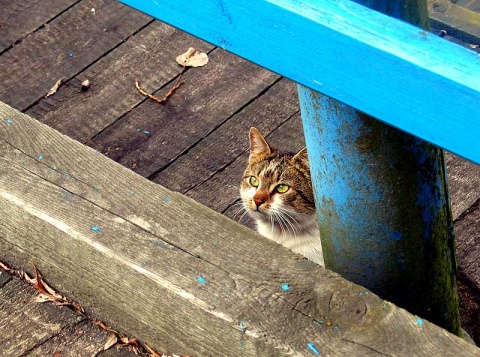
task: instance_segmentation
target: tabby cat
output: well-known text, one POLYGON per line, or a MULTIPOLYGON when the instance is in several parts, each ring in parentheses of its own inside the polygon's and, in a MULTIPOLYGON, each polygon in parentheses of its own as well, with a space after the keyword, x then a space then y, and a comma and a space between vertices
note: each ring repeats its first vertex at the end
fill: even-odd
POLYGON ((249 161, 240 186, 240 192, 243 204, 248 213, 254 218, 259 233, 323 266, 324 263, 311 182, 307 153, 305 148, 295 154, 289 153, 282 153, 270 146, 257 129, 252 127, 249 134, 250 142, 250 152, 249 161))

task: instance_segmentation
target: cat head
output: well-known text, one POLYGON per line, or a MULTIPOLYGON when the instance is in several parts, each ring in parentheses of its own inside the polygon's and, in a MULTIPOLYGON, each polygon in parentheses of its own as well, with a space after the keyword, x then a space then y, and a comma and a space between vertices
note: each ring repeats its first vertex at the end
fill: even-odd
POLYGON ((310 216, 315 214, 315 208, 307 154, 305 147, 297 153, 281 153, 269 144, 256 128, 251 128, 249 133, 250 145, 250 153, 248 163, 240 187, 241 195, 245 208, 255 219, 286 226, 293 218, 297 224, 301 222, 303 216, 310 216))

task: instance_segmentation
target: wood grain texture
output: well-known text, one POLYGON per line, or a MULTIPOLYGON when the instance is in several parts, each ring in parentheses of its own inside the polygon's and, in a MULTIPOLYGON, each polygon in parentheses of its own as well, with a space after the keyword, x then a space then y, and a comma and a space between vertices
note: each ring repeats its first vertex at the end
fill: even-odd
POLYGON ((448 42, 408 24, 373 11, 347 0, 319 3, 313 0, 293 2, 288 0, 262 1, 246 4, 231 0, 215 0, 205 1, 197 7, 168 0, 158 1, 123 0, 129 5, 252 61, 323 94, 327 95, 376 118, 480 164, 479 129, 475 118, 480 117, 480 108, 470 105, 480 101, 480 85, 476 78, 480 76, 480 61, 476 53, 448 42), (204 18, 212 19, 205 23, 204 18))
MULTIPOLYGON (((27 111, 29 115, 73 138, 85 143, 142 102, 146 100, 135 88, 134 84, 136 79, 140 82, 141 86, 153 92, 167 85, 182 71, 182 67, 176 63, 175 58, 190 47, 194 47, 201 51, 206 52, 210 51, 213 46, 162 23, 156 22, 151 24, 130 38, 100 60, 77 75, 71 80, 65 83, 54 96, 42 99, 39 103, 27 111), (90 79, 91 85, 88 91, 81 91, 81 82, 86 79, 90 79)), ((148 118, 152 121, 156 120, 153 110, 148 118)))
MULTIPOLYGON (((73 327, 83 319, 67 308, 59 309, 49 304, 33 304, 29 303, 37 294, 36 290, 25 284, 18 279, 14 278, 0 288, 0 331, 3 331, 0 335, 1 356, 19 356, 30 351, 60 333, 64 328, 73 327), (17 303, 22 300, 24 303, 17 303)), ((4 237, 0 235, 2 242, 4 237)))
MULTIPOLYGON (((98 354, 103 350, 108 337, 108 332, 86 320, 74 325, 64 328, 61 332, 28 353, 24 356, 32 357, 36 356, 41 357, 48 356, 53 357, 55 352, 61 352, 63 357, 96 356, 103 354, 98 354)), ((134 357, 135 353, 127 351, 124 356, 134 357)))
MULTIPOLYGON (((205 66, 188 70, 183 76, 185 83, 169 100, 165 106, 150 100, 143 103, 133 111, 128 113, 93 139, 89 145, 102 152, 108 152, 109 157, 128 167, 136 164, 135 171, 145 177, 155 173, 185 151, 189 149, 210 133, 278 80, 278 76, 249 62, 220 49, 215 49, 209 56, 209 63, 205 66), (109 151, 109 147, 119 149, 109 151), (148 130, 148 134, 143 131, 148 130)), ((170 88, 166 87, 159 92, 155 92, 156 97, 163 97, 170 88)))
POLYGON ((464 212, 474 205, 476 201, 480 199, 480 166, 470 162, 450 153, 445 153, 448 175, 450 197, 452 204, 452 210, 453 218, 456 219, 464 212))
MULTIPOLYGON (((275 84, 264 93, 202 140, 194 147, 183 155, 179 157, 153 178, 153 182, 158 183, 172 190, 183 193, 208 180, 214 175, 226 167, 248 149, 248 131, 251 126, 255 126, 263 133, 272 128, 277 127, 299 111, 295 83, 284 79, 275 84)), ((209 192, 209 197, 214 192, 222 192, 217 199, 223 199, 223 186, 209 192)), ((235 185, 238 181, 232 181, 235 185)))
POLYGON ((478 44, 480 37, 480 14, 474 12, 464 7, 458 6, 453 2, 446 0, 429 0, 430 21, 432 26, 441 30, 446 30, 448 34, 464 41, 474 44, 478 44))
POLYGON ((0 10, 0 54, 9 47, 19 42, 24 38, 44 25, 57 15, 77 2, 79 0, 55 0, 49 1, 48 6, 45 6, 45 2, 41 0, 18 0, 14 1, 2 0, 0 3, 1 12, 0 10))
POLYGON ((480 327, 479 323, 480 319, 480 233, 479 229, 480 219, 480 197, 479 200, 460 216, 455 223, 456 241, 456 246, 458 261, 458 287, 460 298, 460 307, 463 318, 462 322, 465 328, 478 345, 480 342, 480 327))
POLYGON ((373 294, 265 239, 245 228, 189 199, 150 182, 101 155, 5 105, 0 105, 0 150, 2 159, 0 179, 0 258, 21 266, 29 259, 33 259, 51 283, 83 305, 96 316, 108 318, 107 323, 139 336, 160 350, 197 355, 312 355, 307 343, 314 343, 323 355, 430 355, 457 356, 459 351, 466 356, 479 355, 479 350, 456 337, 380 299, 373 294), (286 292, 280 288, 286 282, 292 287, 286 292), (205 277, 205 284, 197 281, 199 276, 205 277), (241 321, 248 327, 243 334, 241 321), (94 225, 101 227, 99 231, 91 230, 94 225))
POLYGON ((81 2, 74 6, 44 27, 0 57, 0 68, 9 69, 0 71, 0 100, 9 104, 20 110, 24 110, 41 98, 45 96, 51 87, 60 79, 66 80, 71 78, 123 41, 129 36, 151 21, 149 17, 132 10, 112 0, 88 0, 81 2), (92 7, 96 9, 95 13, 91 12, 92 7))

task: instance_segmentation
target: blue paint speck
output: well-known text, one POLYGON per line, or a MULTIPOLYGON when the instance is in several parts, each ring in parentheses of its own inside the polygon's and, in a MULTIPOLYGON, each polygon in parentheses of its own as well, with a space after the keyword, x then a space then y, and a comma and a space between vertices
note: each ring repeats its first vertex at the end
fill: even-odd
POLYGON ((13 123, 13 120, 9 118, 5 120, 7 121, 6 122, 9 124, 13 123))
POLYGON ((150 133, 150 131, 148 130, 144 130, 143 133, 147 135, 151 134, 150 133))
POLYGON ((138 127, 136 131, 139 133, 143 130, 139 128, 138 127))
POLYGON ((246 331, 246 324, 242 321, 240 321, 239 325, 242 333, 245 333, 246 331))
POLYGON ((416 322, 418 322, 416 323, 421 326, 425 323, 424 322, 421 318, 417 318, 416 322))
POLYGON ((319 351, 314 344, 314 343, 309 342, 311 343, 307 343, 307 347, 316 355, 320 355, 320 352, 319 351))
POLYGON ((197 279, 198 282, 202 284, 205 284, 206 283, 206 279, 204 277, 200 276, 198 276, 197 279))
POLYGON ((395 241, 397 241, 401 240, 402 236, 402 233, 397 231, 391 231, 390 233, 389 231, 387 235, 395 241))
POLYGON ((75 53, 71 52, 67 55, 70 57, 74 57, 74 54, 75 53))
POLYGON ((324 322, 322 321, 314 321, 316 325, 320 326, 324 325, 324 322))
POLYGON ((92 232, 93 231, 96 231, 97 232, 101 230, 102 229, 98 226, 95 225, 91 227, 92 232))
POLYGON ((169 202, 171 201, 171 198, 167 197, 163 199, 165 200, 164 201, 168 203, 169 202))
POLYGON ((290 290, 290 285, 285 283, 281 285, 282 290, 286 291, 290 290))
POLYGON ((39 155, 38 158, 38 160, 43 160, 44 156, 43 158, 43 155, 39 155))

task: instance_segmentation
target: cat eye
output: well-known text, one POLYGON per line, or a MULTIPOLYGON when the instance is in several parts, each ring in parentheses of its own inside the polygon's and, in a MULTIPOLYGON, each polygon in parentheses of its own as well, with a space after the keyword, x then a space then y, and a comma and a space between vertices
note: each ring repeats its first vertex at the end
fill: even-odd
POLYGON ((277 186, 276 187, 276 191, 280 193, 284 193, 288 191, 289 190, 289 186, 288 185, 280 184, 277 186))
POLYGON ((256 177, 252 176, 249 179, 249 181, 250 185, 254 187, 258 187, 259 185, 259 181, 256 177))

